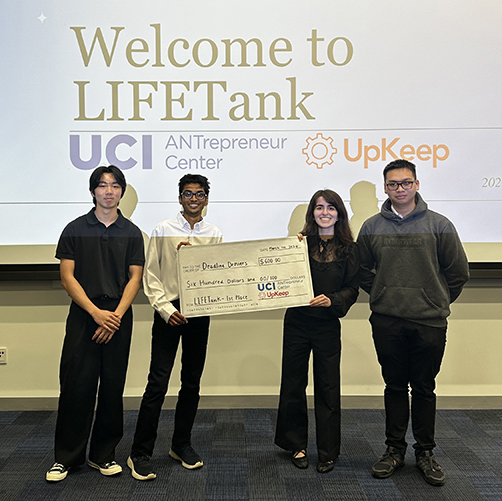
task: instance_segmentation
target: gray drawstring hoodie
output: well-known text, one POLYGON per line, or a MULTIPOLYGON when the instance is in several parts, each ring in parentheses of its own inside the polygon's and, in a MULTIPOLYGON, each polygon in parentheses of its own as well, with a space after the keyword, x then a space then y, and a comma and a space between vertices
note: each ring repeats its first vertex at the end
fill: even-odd
POLYGON ((361 286, 370 296, 370 307, 373 312, 400 318, 430 326, 441 327, 446 325, 446 319, 450 313, 450 305, 459 295, 463 286, 469 278, 468 261, 454 225, 444 216, 428 209, 427 205, 417 192, 415 196, 416 208, 408 215, 402 219, 392 211, 389 198, 382 205, 381 212, 368 219, 362 226, 358 238, 362 266, 361 271, 361 286))

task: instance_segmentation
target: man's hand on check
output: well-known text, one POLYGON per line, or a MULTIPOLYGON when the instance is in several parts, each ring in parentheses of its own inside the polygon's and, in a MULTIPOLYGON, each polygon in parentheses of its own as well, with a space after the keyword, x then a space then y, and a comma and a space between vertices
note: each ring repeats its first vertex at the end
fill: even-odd
POLYGON ((181 247, 187 245, 185 246, 190 246, 191 244, 191 243, 187 241, 183 241, 179 243, 177 247, 177 249, 178 251, 181 247))
POLYGON ((309 303, 311 307, 330 307, 331 305, 331 301, 328 297, 323 294, 320 295, 315 297, 309 303))

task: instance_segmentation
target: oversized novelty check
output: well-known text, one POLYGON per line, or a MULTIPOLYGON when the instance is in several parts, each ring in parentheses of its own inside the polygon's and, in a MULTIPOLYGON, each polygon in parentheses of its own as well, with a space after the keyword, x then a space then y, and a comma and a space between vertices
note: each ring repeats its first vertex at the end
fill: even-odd
POLYGON ((181 247, 178 254, 178 261, 181 313, 187 317, 191 317, 266 310, 307 305, 313 297, 313 293, 306 238, 301 241, 295 236, 287 238, 181 247))

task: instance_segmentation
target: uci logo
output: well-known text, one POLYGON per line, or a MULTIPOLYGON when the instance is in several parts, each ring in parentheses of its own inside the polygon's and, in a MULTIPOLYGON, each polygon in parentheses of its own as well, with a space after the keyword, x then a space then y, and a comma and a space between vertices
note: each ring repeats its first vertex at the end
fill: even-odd
POLYGON ((275 290, 275 283, 276 282, 272 283, 269 282, 264 284, 262 283, 257 285, 259 291, 263 291, 267 290, 268 291, 275 290))

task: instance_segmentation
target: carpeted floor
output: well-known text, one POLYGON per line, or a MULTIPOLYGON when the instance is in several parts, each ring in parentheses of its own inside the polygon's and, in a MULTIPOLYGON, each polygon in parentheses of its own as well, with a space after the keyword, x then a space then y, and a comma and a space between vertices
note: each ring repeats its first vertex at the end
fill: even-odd
POLYGON ((200 410, 193 431, 193 445, 203 458, 205 467, 190 472, 168 456, 172 428, 173 410, 164 410, 161 415, 160 432, 153 461, 158 479, 148 482, 138 482, 131 477, 125 462, 128 455, 138 411, 125 411, 125 435, 117 451, 117 460, 124 468, 122 475, 106 478, 86 465, 75 469, 60 483, 50 484, 45 481, 45 471, 54 463, 52 450, 56 411, 23 412, 0 412, 0 500, 148 500, 209 500, 213 501, 262 500, 444 500, 465 501, 502 499, 502 410, 438 410, 436 431, 438 446, 434 453, 447 474, 445 487, 434 487, 426 484, 415 466, 412 450, 408 450, 406 466, 389 479, 377 480, 370 476, 371 465, 384 450, 384 415, 382 410, 359 410, 347 409, 342 411, 342 452, 333 471, 323 475, 316 472, 315 434, 311 410, 310 447, 308 452, 311 465, 308 470, 298 470, 290 463, 289 454, 273 445, 276 409, 236 409, 232 410, 200 410))

